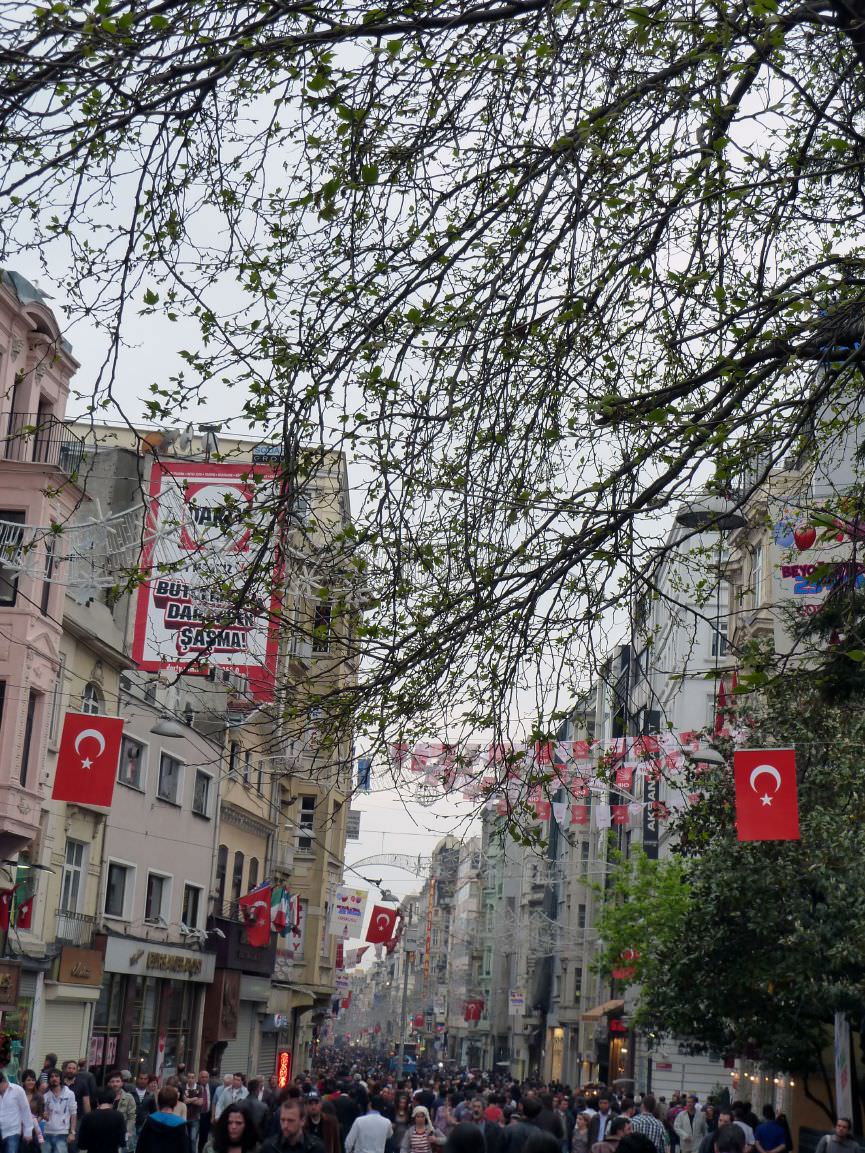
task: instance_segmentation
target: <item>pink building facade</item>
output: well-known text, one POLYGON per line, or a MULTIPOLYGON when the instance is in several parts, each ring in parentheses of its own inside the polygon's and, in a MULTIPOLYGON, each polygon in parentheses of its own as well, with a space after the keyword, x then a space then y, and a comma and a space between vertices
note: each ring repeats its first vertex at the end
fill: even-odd
POLYGON ((63 584, 44 579, 56 568, 62 547, 39 528, 64 523, 85 498, 74 480, 80 457, 80 441, 63 425, 71 380, 78 366, 42 293, 18 274, 0 271, 0 752, 0 858, 11 858, 29 845, 38 832, 44 789, 49 783, 45 768, 48 715, 59 671, 64 593, 63 584))

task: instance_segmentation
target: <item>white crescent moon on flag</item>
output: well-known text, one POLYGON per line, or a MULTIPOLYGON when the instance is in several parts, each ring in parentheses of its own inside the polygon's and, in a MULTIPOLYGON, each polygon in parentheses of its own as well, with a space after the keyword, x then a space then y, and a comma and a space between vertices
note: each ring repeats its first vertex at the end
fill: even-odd
POLYGON ((756 782, 761 775, 766 774, 770 775, 773 779, 775 783, 775 793, 779 791, 782 783, 781 776, 777 768, 771 765, 763 764, 755 767, 750 774, 749 783, 752 791, 757 792, 756 782))
POLYGON ((99 749, 95 759, 98 759, 104 751, 106 742, 101 732, 95 729, 89 728, 81 731, 74 740, 74 748, 77 755, 81 756, 80 747, 80 743, 86 738, 94 739, 98 742, 99 749))
POLYGON ((391 918, 389 914, 383 913, 379 913, 375 919, 376 925, 383 929, 389 926, 391 918))

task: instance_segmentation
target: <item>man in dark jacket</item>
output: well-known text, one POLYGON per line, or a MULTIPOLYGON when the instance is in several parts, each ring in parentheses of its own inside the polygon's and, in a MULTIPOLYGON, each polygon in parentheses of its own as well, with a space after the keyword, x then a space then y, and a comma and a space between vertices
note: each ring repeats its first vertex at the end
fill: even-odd
POLYGON ((159 1089, 157 1096, 157 1110, 147 1117, 137 1139, 136 1153, 189 1153, 189 1141, 185 1119, 174 1111, 180 1098, 177 1089, 172 1086, 165 1086, 159 1089))
POLYGON ((313 1090, 306 1097, 306 1109, 305 1130, 323 1143, 326 1153, 340 1153, 341 1145, 340 1128, 335 1116, 323 1112, 321 1098, 317 1091, 313 1090))
POLYGON ((545 1093, 540 1095, 541 1109, 537 1119, 538 1128, 550 1133, 560 1141, 565 1139, 565 1127, 561 1116, 554 1111, 553 1104, 553 1098, 551 1094, 545 1093))
POLYGON ((523 1120, 511 1120, 504 1130, 503 1145, 503 1153, 521 1153, 529 1138, 540 1131, 536 1121, 541 1110, 541 1102, 536 1097, 526 1097, 523 1103, 523 1120))
POLYGON ((280 1132, 278 1136, 271 1136, 260 1146, 260 1153, 324 1153, 324 1146, 320 1140, 304 1129, 305 1109, 303 1101, 298 1098, 289 1098, 284 1101, 279 1110, 279 1120, 280 1132))

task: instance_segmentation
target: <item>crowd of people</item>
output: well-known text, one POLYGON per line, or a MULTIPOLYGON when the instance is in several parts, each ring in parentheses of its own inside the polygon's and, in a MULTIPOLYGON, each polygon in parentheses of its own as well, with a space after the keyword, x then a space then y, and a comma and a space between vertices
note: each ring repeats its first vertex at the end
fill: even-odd
MULTIPOLYGON (((58 1066, 55 1054, 48 1054, 40 1074, 25 1069, 16 1086, 0 1072, 0 1153, 794 1153, 787 1119, 766 1104, 758 1118, 747 1101, 698 1100, 696 1096, 673 1093, 669 1102, 648 1092, 635 1099, 597 1086, 574 1093, 560 1086, 521 1085, 505 1078, 418 1076, 400 1078, 376 1064, 362 1071, 332 1065, 304 1073, 280 1089, 275 1076, 259 1078, 235 1072, 213 1079, 206 1070, 160 1079, 143 1071, 133 1078, 129 1070, 115 1069, 102 1087, 73 1060, 58 1066)), ((841 1118, 819 1153, 855 1153, 848 1120, 841 1118)))

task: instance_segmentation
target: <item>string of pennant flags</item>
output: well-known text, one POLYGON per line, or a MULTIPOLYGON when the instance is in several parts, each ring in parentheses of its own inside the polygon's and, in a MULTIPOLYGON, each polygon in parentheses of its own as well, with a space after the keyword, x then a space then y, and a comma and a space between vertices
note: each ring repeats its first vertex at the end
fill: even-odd
MULTIPOLYGON (((447 794, 459 790, 466 801, 494 800, 499 813, 506 816, 517 802, 534 808, 537 819, 548 820, 552 814, 560 825, 567 823, 581 825, 590 824, 590 805, 578 803, 589 798, 593 792, 611 789, 628 795, 645 780, 670 779, 688 763, 693 764, 702 742, 696 730, 604 739, 539 742, 529 745, 450 745, 439 741, 395 742, 388 747, 391 769, 422 776, 427 786, 441 786, 447 794), (565 789, 575 804, 548 799, 549 790, 565 789), (526 779, 533 774, 545 782, 533 784, 524 798, 522 792, 526 779)), ((647 805, 653 807, 655 816, 662 819, 670 815, 669 807, 658 801, 633 801, 626 805, 594 805, 597 828, 626 823, 647 805)), ((697 794, 689 794, 688 800, 693 801, 697 794)), ((728 730, 727 735, 740 735, 728 730)))

